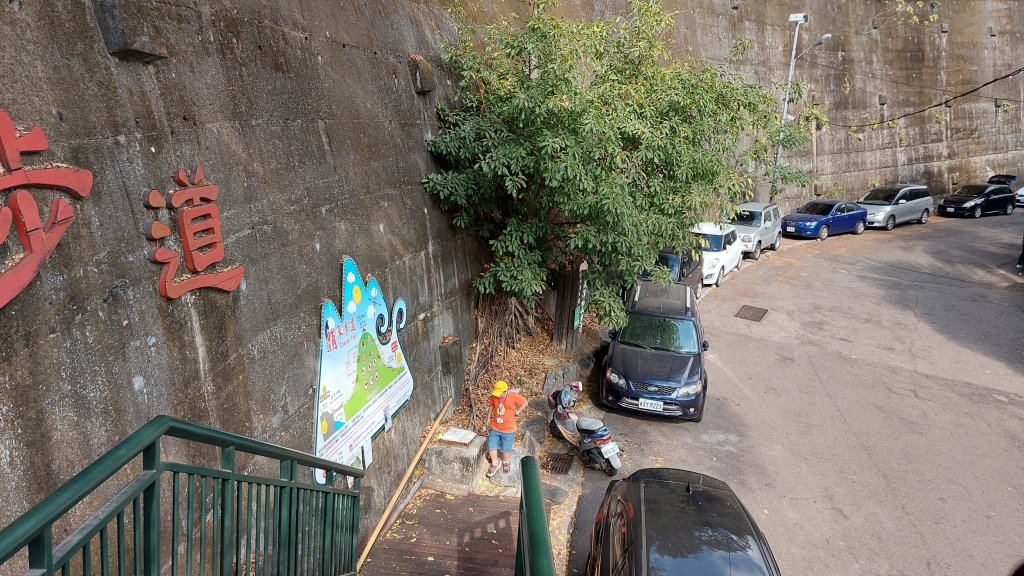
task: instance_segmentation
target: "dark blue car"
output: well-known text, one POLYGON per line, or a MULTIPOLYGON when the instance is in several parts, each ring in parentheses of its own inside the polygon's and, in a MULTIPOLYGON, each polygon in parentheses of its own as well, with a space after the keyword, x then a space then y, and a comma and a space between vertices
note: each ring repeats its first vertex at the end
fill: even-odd
POLYGON ((829 235, 850 232, 860 235, 866 229, 867 211, 853 202, 840 200, 814 200, 803 205, 793 213, 786 216, 782 219, 782 232, 787 235, 821 239, 826 239, 829 235))

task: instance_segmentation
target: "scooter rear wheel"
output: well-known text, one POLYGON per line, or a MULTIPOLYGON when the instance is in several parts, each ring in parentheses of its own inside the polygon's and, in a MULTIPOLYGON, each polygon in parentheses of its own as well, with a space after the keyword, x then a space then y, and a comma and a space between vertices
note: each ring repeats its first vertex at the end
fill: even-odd
POLYGON ((613 467, 609 460, 605 459, 604 464, 604 471, 608 477, 614 477, 618 472, 618 468, 613 467))

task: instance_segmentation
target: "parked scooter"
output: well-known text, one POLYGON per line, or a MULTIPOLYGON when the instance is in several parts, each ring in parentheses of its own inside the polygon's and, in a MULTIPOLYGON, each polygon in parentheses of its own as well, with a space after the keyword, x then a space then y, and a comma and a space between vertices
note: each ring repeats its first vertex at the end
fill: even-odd
POLYGON ((582 384, 578 381, 574 381, 551 393, 548 398, 548 403, 552 411, 550 422, 552 433, 559 435, 571 443, 583 458, 587 466, 595 469, 602 470, 610 476, 614 476, 622 466, 618 456, 619 450, 617 443, 613 442, 610 430, 598 419, 578 416, 571 411, 576 402, 573 392, 582 392, 582 384))

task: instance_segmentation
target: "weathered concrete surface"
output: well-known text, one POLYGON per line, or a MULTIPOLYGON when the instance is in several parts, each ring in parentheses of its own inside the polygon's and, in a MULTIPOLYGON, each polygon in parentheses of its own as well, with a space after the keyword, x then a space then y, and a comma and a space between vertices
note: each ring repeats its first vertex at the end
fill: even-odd
MULTIPOLYGON (((835 237, 824 242, 791 240, 779 251, 747 265, 699 302, 709 342, 709 398, 704 421, 694 424, 614 411, 603 418, 626 451, 623 474, 654 465, 703 471, 731 484, 768 538, 783 574, 794 576, 906 574, 917 575, 1010 574, 1022 560, 1019 543, 1024 540, 1024 461, 1019 457, 1024 440, 1020 424, 1024 416, 1024 281, 1015 271, 1024 213, 973 220, 933 218, 928 224, 835 237), (770 310, 760 324, 734 317, 744 303, 770 310)), ((578 512, 570 574, 583 574, 594 514, 608 482, 588 469, 578 512)))
POLYGON ((483 456, 485 449, 486 437, 477 435, 468 445, 462 446, 431 443, 425 451, 421 463, 425 473, 424 487, 433 490, 455 495, 468 495, 481 472, 486 472, 486 460, 483 456))
MULTIPOLYGON (((423 141, 436 131, 433 109, 449 85, 443 75, 435 93, 414 94, 406 58, 420 54, 443 71, 439 46, 455 32, 441 9, 414 2, 262 2, 234 1, 128 2, 155 38, 168 44, 169 58, 149 65, 108 55, 91 1, 0 3, 0 104, 20 126, 39 125, 51 140, 50 152, 24 157, 28 166, 54 160, 92 170, 96 180, 89 198, 75 203, 77 219, 38 278, 0 313, 0 476, 6 485, 0 498, 1 527, 153 416, 164 413, 307 451, 311 450, 321 302, 339 297, 341 257, 352 255, 362 272, 378 278, 389 302, 401 296, 408 303, 409 321, 400 337, 417 385, 412 401, 394 420, 394 429, 374 440, 374 463, 363 485, 363 526, 377 519, 417 447, 417 439, 461 379, 457 366, 442 374, 439 346, 447 335, 465 347, 474 337, 469 283, 479 267, 478 246, 455 232, 419 183, 434 167, 423 141), (218 200, 226 243, 225 264, 245 265, 245 283, 233 294, 201 291, 167 302, 156 292, 160 266, 147 261, 143 226, 151 217, 140 201, 149 188, 172 189, 172 172, 200 164, 222 191, 218 200)), ((18 254, 16 235, 0 248, 0 262, 18 254)), ((43 206, 50 193, 34 191, 43 206)))

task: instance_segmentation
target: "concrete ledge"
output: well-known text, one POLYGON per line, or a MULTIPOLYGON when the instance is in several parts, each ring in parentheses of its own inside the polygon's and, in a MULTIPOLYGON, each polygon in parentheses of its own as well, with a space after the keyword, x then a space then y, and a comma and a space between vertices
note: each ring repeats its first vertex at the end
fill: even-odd
POLYGON ((422 486, 433 490, 453 495, 464 496, 471 492, 471 488, 478 474, 482 474, 481 469, 486 470, 483 455, 486 438, 478 435, 467 446, 430 444, 425 451, 421 464, 427 474, 422 486))

